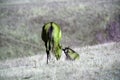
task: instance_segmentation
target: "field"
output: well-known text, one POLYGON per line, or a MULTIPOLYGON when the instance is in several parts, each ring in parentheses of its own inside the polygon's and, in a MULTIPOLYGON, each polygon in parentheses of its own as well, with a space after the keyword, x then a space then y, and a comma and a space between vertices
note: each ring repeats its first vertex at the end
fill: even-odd
POLYGON ((89 80, 120 80, 120 58, 119 60, 120 54, 120 1, 118 0, 61 0, 46 0, 42 1, 38 0, 0 0, 0 80, 26 80, 24 79, 33 80, 89 80), (80 60, 76 61, 69 61, 65 60, 64 52, 61 59, 62 60, 56 61, 52 56, 53 60, 47 66, 46 61, 46 56, 44 44, 41 38, 41 31, 44 24, 52 21, 57 23, 61 26, 62 32, 62 39, 61 43, 63 48, 69 46, 73 49, 80 54, 80 60))

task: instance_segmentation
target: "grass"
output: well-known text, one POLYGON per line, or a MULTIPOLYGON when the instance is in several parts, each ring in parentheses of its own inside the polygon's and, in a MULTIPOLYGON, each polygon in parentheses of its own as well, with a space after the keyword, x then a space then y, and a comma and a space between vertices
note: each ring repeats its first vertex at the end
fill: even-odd
MULTIPOLYGON (((0 80, 23 80, 27 79, 34 80, 38 80, 42 79, 49 80, 53 79, 60 80, 64 80, 62 79, 69 80, 74 80, 72 79, 81 80, 119 80, 120 78, 119 74, 120 74, 120 64, 119 55, 120 51, 119 47, 120 43, 111 43, 100 45, 103 41, 108 35, 105 30, 108 23, 112 25, 111 23, 115 16, 118 17, 120 12, 119 0, 63 0, 58 1, 56 0, 46 0, 42 1, 38 0, 32 1, 35 3, 29 2, 31 0, 25 0, 25 2, 20 1, 16 0, 2 0, 3 1, 0 5, 0 80), (57 61, 55 59, 51 60, 50 64, 46 65, 46 56, 44 43, 41 39, 41 31, 43 24, 50 21, 53 21, 59 24, 61 27, 63 35, 62 42, 61 41, 63 48, 68 46, 74 49, 78 53, 80 54, 80 60, 76 61, 69 61, 65 60, 65 55, 62 55, 61 60, 57 61), (99 34, 98 37, 99 39, 96 38, 97 34, 99 34), (80 48, 85 45, 87 47, 80 48), (94 46, 87 46, 89 45, 96 45, 94 46), (102 40, 100 39, 102 34, 102 40)), ((108 32, 117 33, 113 30, 108 28, 108 32)), ((116 35, 119 36, 119 30, 116 35)), ((117 30, 119 29, 114 29, 117 30)), ((114 34, 109 34, 112 35, 114 34)))
POLYGON ((55 0, 48 1, 48 3, 47 0, 42 2, 26 3, 14 3, 14 1, 10 3, 11 4, 5 2, 0 4, 0 42, 0 60, 20 57, 29 56, 37 54, 40 54, 41 50, 45 52, 44 44, 42 40, 41 39, 41 31, 42 27, 46 22, 53 21, 59 24, 61 27, 63 34, 62 45, 64 46, 68 46, 73 47, 77 46, 81 47, 81 46, 98 44, 95 37, 96 33, 100 31, 98 30, 103 30, 103 33, 106 26, 106 25, 109 21, 113 19, 114 15, 115 13, 115 15, 119 14, 119 5, 114 2, 112 3, 108 1, 99 1, 95 3, 94 1, 82 1, 77 0, 75 1, 71 0, 71 2, 62 0, 59 3, 55 0))
POLYGON ((30 31, 29 31, 27 26, 23 25, 21 27, 17 27, 14 29, 9 28, 11 29, 8 28, 10 27, 6 27, 2 28, 1 32, 2 32, 0 37, 1 41, 1 46, 0 51, 1 55, 0 53, 0 59, 3 60, 8 58, 12 59, 13 58, 19 57, 30 56, 37 54, 42 50, 44 50, 40 48, 40 43, 41 45, 40 40, 40 36, 39 38, 38 34, 34 34, 32 33, 31 35, 30 31))

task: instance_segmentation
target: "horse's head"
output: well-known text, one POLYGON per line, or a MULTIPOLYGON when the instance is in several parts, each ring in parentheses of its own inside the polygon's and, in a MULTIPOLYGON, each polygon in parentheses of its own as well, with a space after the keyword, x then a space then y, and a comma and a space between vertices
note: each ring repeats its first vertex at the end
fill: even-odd
POLYGON ((65 54, 67 59, 72 60, 73 60, 79 59, 79 54, 72 49, 68 47, 63 48, 65 49, 61 49, 63 50, 65 54))
POLYGON ((62 46, 60 45, 58 45, 55 49, 54 51, 56 59, 59 60, 61 58, 62 52, 62 46))

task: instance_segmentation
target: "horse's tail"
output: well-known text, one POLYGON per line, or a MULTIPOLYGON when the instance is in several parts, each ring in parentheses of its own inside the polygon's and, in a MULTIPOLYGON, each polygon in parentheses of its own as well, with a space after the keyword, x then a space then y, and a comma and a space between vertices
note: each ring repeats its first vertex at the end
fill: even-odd
POLYGON ((49 40, 48 38, 49 42, 48 40, 49 48, 50 51, 52 46, 53 47, 54 42, 53 41, 53 35, 52 37, 53 32, 53 28, 52 23, 51 21, 51 25, 48 31, 48 36, 49 40))

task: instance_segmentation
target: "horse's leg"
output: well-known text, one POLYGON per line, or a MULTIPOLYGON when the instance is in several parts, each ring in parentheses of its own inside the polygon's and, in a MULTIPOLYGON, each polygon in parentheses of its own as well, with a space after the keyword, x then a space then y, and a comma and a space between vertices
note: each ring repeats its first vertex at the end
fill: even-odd
POLYGON ((47 56, 47 65, 50 57, 50 54, 48 50, 46 50, 47 56))
POLYGON ((47 65, 48 63, 48 62, 51 56, 50 57, 50 52, 51 48, 50 41, 46 43, 45 43, 47 56, 47 65))

